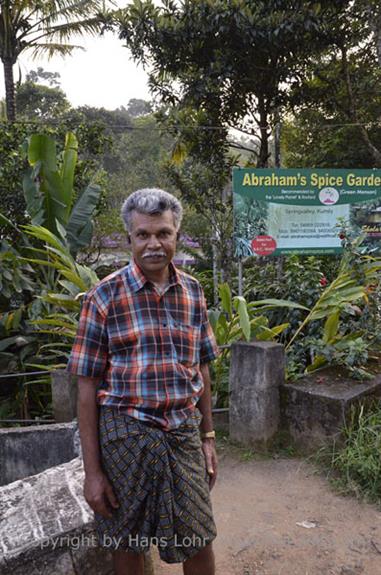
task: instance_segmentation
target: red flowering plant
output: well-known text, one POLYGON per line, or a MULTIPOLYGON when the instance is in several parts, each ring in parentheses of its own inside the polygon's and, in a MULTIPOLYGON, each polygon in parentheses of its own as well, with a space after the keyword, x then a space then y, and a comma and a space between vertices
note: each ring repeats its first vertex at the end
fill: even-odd
POLYGON ((380 284, 381 258, 362 252, 361 245, 363 241, 363 236, 353 239, 347 232, 344 239, 345 249, 336 278, 330 284, 323 274, 319 281, 323 290, 320 296, 296 330, 286 347, 286 351, 292 356, 300 345, 299 336, 303 335, 303 346, 308 345, 310 350, 311 362, 307 367, 305 371, 313 371, 327 364, 338 364, 347 366, 357 377, 366 377, 367 372, 362 368, 368 357, 368 349, 376 342, 378 330, 373 328, 380 320, 380 284), (309 324, 324 319, 323 333, 322 337, 307 337, 309 324))

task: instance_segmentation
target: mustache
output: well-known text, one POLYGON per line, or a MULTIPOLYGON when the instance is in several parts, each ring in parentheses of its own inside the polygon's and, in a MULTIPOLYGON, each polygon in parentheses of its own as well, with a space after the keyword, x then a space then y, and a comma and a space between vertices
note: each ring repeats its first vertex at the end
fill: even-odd
POLYGON ((151 257, 164 257, 167 255, 163 252, 154 252, 150 253, 147 253, 142 256, 143 259, 151 257))

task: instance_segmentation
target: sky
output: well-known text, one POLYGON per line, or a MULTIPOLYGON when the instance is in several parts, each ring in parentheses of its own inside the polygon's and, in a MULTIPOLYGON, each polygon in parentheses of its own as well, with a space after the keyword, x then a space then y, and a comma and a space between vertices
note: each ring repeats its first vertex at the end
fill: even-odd
MULTIPOLYGON (((90 37, 77 39, 75 43, 85 47, 86 51, 76 50, 72 56, 60 57, 31 59, 27 52, 21 54, 18 63, 14 68, 15 80, 18 80, 20 68, 23 81, 27 72, 40 66, 49 71, 61 73, 61 86, 71 104, 75 107, 83 105, 113 109, 126 105, 131 98, 150 99, 147 83, 147 75, 142 68, 137 66, 131 58, 129 52, 115 34, 108 32, 102 37, 90 37)), ((0 65, 0 99, 4 98, 5 94, 2 67, 0 65)))

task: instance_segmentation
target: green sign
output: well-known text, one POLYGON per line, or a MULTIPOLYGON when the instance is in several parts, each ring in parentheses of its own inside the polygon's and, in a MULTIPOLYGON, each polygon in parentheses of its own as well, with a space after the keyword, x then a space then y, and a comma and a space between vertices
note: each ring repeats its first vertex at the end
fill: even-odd
POLYGON ((352 227, 353 231, 366 234, 366 241, 376 248, 381 242, 381 170, 267 169, 234 168, 233 173, 233 190, 235 221, 236 255, 241 258, 250 255, 278 255, 291 252, 305 254, 333 254, 341 251, 340 227, 344 222, 352 227))

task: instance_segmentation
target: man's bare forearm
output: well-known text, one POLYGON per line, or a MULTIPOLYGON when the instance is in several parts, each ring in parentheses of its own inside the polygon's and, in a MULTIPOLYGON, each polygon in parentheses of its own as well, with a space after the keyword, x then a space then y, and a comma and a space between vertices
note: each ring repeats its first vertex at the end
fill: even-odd
POLYGON ((204 389, 203 393, 198 402, 197 406, 201 413, 203 417, 200 428, 203 433, 213 430, 212 412, 211 393, 211 383, 208 364, 201 364, 200 369, 204 384, 204 389))
POLYGON ((96 400, 97 386, 98 380, 92 378, 78 377, 78 411, 79 429, 83 456, 85 475, 93 475, 102 472, 102 468, 100 458, 99 437, 98 428, 98 409, 96 400))

